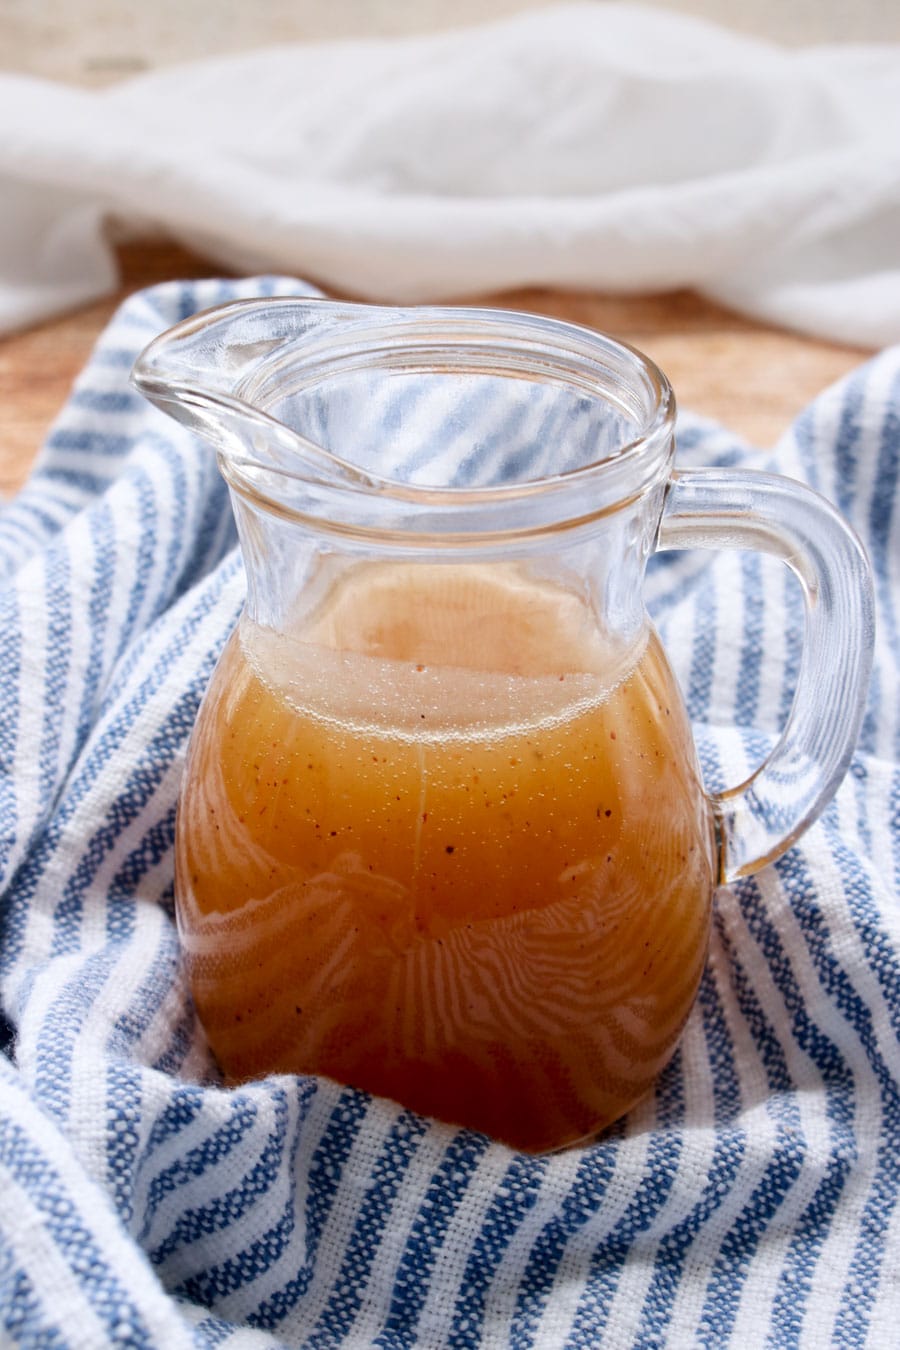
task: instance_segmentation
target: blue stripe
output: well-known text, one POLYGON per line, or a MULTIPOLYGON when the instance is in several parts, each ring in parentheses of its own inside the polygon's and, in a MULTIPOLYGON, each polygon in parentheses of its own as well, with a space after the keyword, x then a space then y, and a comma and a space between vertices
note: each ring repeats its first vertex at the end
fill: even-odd
POLYGON ((305 1343, 305 1350, 327 1350, 347 1335, 362 1305, 365 1291, 397 1193, 414 1159, 418 1147, 428 1128, 426 1120, 405 1111, 394 1123, 386 1141, 372 1167, 371 1178, 362 1201, 357 1219, 344 1252, 327 1305, 305 1343))
POLYGON ((261 1301, 252 1315, 257 1326, 264 1327, 277 1327, 301 1301, 309 1288, 320 1249, 325 1223, 340 1195, 341 1183, 352 1147, 363 1127, 370 1102, 365 1095, 347 1090, 341 1095, 310 1161, 307 1171, 307 1187, 305 1259, 294 1276, 272 1295, 261 1301))
POLYGON ((117 661, 134 637, 136 618, 145 598, 156 552, 156 528, 157 508, 156 495, 152 485, 146 474, 135 474, 131 480, 138 499, 137 530, 138 547, 135 555, 134 574, 125 612, 122 618, 115 657, 117 661))
MULTIPOLYGON (((179 656, 194 637, 199 624, 214 614, 218 624, 213 649, 198 651, 197 675, 191 679, 191 688, 196 694, 198 708, 204 691, 226 640, 235 625, 242 606, 242 601, 224 610, 222 594, 242 570, 239 554, 235 552, 226 559, 198 593, 196 603, 185 617, 174 646, 168 646, 158 659, 152 676, 163 678, 174 660, 179 656)), ((145 699, 157 687, 145 676, 135 692, 135 679, 146 667, 149 647, 153 639, 144 635, 136 639, 120 659, 111 677, 99 713, 106 717, 114 710, 122 712, 127 723, 133 719, 145 699)))
MULTIPOLYGON (((214 609, 230 577, 226 570, 213 577, 213 582, 170 638, 152 670, 143 678, 96 741, 69 785, 50 824, 38 839, 16 877, 15 889, 10 894, 8 908, 0 914, 0 969, 11 969, 18 959, 28 915, 28 906, 72 816, 91 789, 98 775, 128 732, 138 711, 167 677, 172 663, 183 653, 209 612, 214 609)), ((205 653, 206 661, 179 702, 185 741, 215 658, 205 653)), ((151 762, 139 783, 132 782, 132 800, 141 799, 146 791, 148 774, 152 785, 153 767, 151 762)), ((122 807, 114 802, 109 809, 110 815, 122 821, 122 807)), ((135 649, 131 654, 130 672, 144 653, 135 649)), ((70 941, 78 941, 76 927, 70 930, 70 941)), ((170 744, 167 749, 170 756, 178 747, 170 744)), ((113 843, 107 826, 106 837, 113 843)))
POLYGON ((707 575, 695 592, 693 607, 695 613, 702 613, 704 621, 696 624, 694 641, 691 654, 691 662, 685 698, 689 716, 696 721, 702 720, 710 706, 716 653, 716 626, 718 618, 718 599, 713 581, 707 575))
MULTIPOLYGON (((895 591, 900 574, 896 546, 891 550, 891 534, 895 527, 897 491, 887 491, 887 484, 897 484, 900 477, 900 373, 891 388, 892 403, 885 413, 879 440, 875 486, 866 519, 868 549, 874 569, 879 628, 890 643, 895 663, 893 677, 897 676, 896 663, 900 658, 900 624, 897 612, 895 591)), ((900 726, 898 726, 895 743, 890 749, 895 762, 900 758, 900 726)), ((869 730, 866 746, 878 743, 873 730, 869 730)))
POLYGON ((115 969, 120 953, 113 947, 95 953, 85 959, 81 965, 78 981, 69 981, 54 999, 43 1022, 40 1041, 36 1049, 33 1069, 34 1085, 45 1110, 55 1118, 58 1125, 63 1127, 68 1118, 72 1102, 72 1063, 75 1044, 96 1000, 115 969))
POLYGON ((816 490, 821 491, 820 467, 823 447, 817 429, 816 405, 814 403, 795 418, 791 428, 793 440, 801 462, 803 480, 816 490))
MULTIPOLYGON (((852 1091, 853 1075, 838 1047, 814 1020, 804 1001, 794 970, 794 964, 772 919, 756 884, 751 881, 740 883, 735 887, 748 928, 765 958, 768 971, 783 1000, 787 1026, 798 1046, 810 1057, 826 1082, 826 1104, 830 1111, 838 1108, 841 1098, 852 1091)), ((824 957, 830 946, 830 938, 815 900, 815 888, 798 853, 794 850, 775 864, 779 879, 789 897, 794 915, 798 918, 812 957, 824 957)))
POLYGON ((78 1276, 79 1289, 102 1326, 106 1328, 110 1343, 154 1350, 154 1340, 140 1311, 109 1264, 58 1172, 38 1150, 21 1127, 8 1117, 0 1116, 0 1162, 28 1194, 32 1203, 41 1214, 45 1234, 78 1276))
POLYGON ((473 1350, 481 1344, 485 1328, 486 1302, 491 1280, 508 1247, 514 1239, 524 1220, 537 1201, 548 1160, 520 1155, 512 1159, 482 1221, 481 1229, 474 1237, 459 1293, 447 1342, 447 1350, 473 1350))
POLYGON ((429 1291, 429 1280, 452 1219, 467 1195, 479 1162, 489 1147, 489 1140, 462 1130, 449 1143, 440 1165, 429 1182, 398 1266, 384 1327, 372 1342, 378 1350, 406 1350, 417 1345, 415 1330, 429 1291))
POLYGON ((893 858, 893 882, 895 893, 900 892, 900 772, 892 774, 889 796, 889 818, 891 829, 892 852, 893 858))
MULTIPOLYGON (((135 901, 140 898, 139 888, 144 876, 166 858, 174 846, 176 806, 168 803, 159 819, 146 821, 144 833, 132 846, 109 885, 107 892, 106 932, 110 940, 124 943, 134 935, 139 917, 135 901)), ((157 1003, 157 999, 145 1007, 139 990, 133 990, 127 1013, 123 1015, 135 1034, 140 1034, 157 1003)), ((169 984, 158 982, 163 970, 148 973, 148 980, 158 991, 169 984)), ((177 949, 174 944, 166 960, 168 966, 174 965, 177 949)))
POLYGON ((741 725, 753 726, 758 716, 763 650, 764 618, 763 613, 763 567, 760 555, 743 553, 741 557, 741 576, 743 599, 743 630, 740 662, 736 687, 735 714, 741 725))
POLYGON ((638 1340, 649 1342, 664 1335, 669 1324, 678 1290, 693 1244, 711 1221, 738 1181, 747 1147, 746 1133, 737 1123, 742 1102, 741 1081, 714 977, 708 968, 702 979, 698 998, 713 1094, 713 1122, 717 1128, 711 1159, 696 1202, 686 1216, 666 1231, 659 1243, 659 1254, 643 1305, 638 1328, 638 1340))
POLYGON ((0 505, 0 583, 5 586, 47 540, 51 539, 59 530, 61 514, 66 518, 73 512, 71 507, 52 510, 52 501, 45 500, 49 494, 41 493, 41 501, 34 500, 31 490, 26 486, 4 511, 0 505))
MULTIPOLYGON (((143 1173, 151 1164, 163 1144, 177 1137, 203 1113, 205 1101, 204 1089, 188 1083, 174 1083, 169 1096, 162 1104, 147 1134, 147 1140, 136 1163, 135 1180, 139 1180, 143 1173)), ((140 1073, 138 1066, 132 1066, 131 1073, 140 1073)))
POLYGON ((805 624, 803 595, 798 580, 788 568, 782 568, 782 579, 785 628, 784 632, 785 650, 778 707, 777 725, 782 728, 787 721, 793 701, 800 666, 805 624))
POLYGON ((185 1060, 191 1051, 199 1032, 199 1025, 193 1005, 190 1000, 186 1000, 178 1020, 171 1029, 169 1039, 165 1046, 157 1052, 150 1067, 155 1071, 169 1079, 177 1079, 181 1077, 185 1060))
MULTIPOLYGON (((183 749, 192 728, 197 706, 197 691, 192 688, 178 699, 150 742, 143 749, 137 762, 124 782, 118 796, 110 802, 104 820, 85 842, 55 910, 53 953, 58 954, 75 949, 79 942, 85 896, 108 855, 115 849, 126 830, 137 821, 153 800, 175 757, 183 749)), ((111 741, 116 744, 125 728, 114 726, 103 750, 108 752, 111 741)), ((107 761, 108 753, 102 753, 102 761, 107 761)))
MULTIPOLYGON (((99 343, 92 354, 91 365, 97 369, 116 369, 126 373, 130 372, 135 360, 135 351, 133 346, 117 345, 107 339, 99 343)), ((152 330, 146 334, 148 341, 153 335, 152 330)))
MULTIPOLYGON (((861 1218, 861 1229, 848 1276, 847 1298, 838 1319, 838 1328, 849 1344, 863 1344, 887 1253, 883 1243, 871 1241, 873 1233, 885 1231, 900 1198, 900 1098, 895 1067, 885 1060, 870 1008, 852 985, 844 968, 838 965, 825 943, 819 951, 822 966, 828 971, 827 987, 839 989, 836 1001, 861 1039, 868 1061, 879 1082, 882 1112, 880 1137, 877 1142, 877 1172, 861 1218)), ((865 952, 867 966, 882 991, 892 1031, 886 1047, 895 1054, 900 1037, 900 979, 895 950, 881 929, 879 907, 870 885, 868 873, 840 837, 834 821, 827 815, 824 824, 833 856, 845 880, 845 894, 858 939, 865 952)), ((874 1138, 863 1143, 871 1148, 875 1143, 874 1138)))
POLYGON ((99 495, 109 487, 113 476, 112 471, 97 470, 93 471, 68 467, 60 463, 46 465, 43 476, 52 484, 59 484, 81 492, 85 499, 92 499, 99 495))
MULTIPOLYGON (((777 1274, 770 1321, 770 1343, 791 1347, 802 1344, 812 1284, 821 1250, 829 1234, 848 1180, 852 1173, 855 1149, 839 1152, 839 1145, 835 1143, 811 1202, 793 1225, 793 1234, 785 1262, 777 1274)), ((840 1346, 845 1343, 836 1336, 832 1342, 840 1346)))
POLYGON ((631 1254, 640 1244, 641 1238, 662 1222, 667 1204, 674 1192, 684 1151, 683 1123, 685 1102, 681 1051, 677 1051, 657 1084, 657 1128, 648 1145, 645 1169, 623 1214, 597 1248, 592 1258, 586 1283, 566 1345, 567 1350, 593 1350, 614 1327, 610 1326, 611 1313, 619 1282, 631 1254))
POLYGON ((535 1345, 535 1337, 541 1316, 545 1309, 564 1253, 570 1241, 577 1240, 579 1230, 591 1220, 602 1207, 610 1180, 614 1177, 619 1159, 619 1147, 615 1137, 604 1141, 588 1152, 580 1164, 573 1184, 562 1198, 558 1211, 540 1233, 530 1253, 528 1264, 520 1281, 511 1332, 513 1343, 522 1350, 535 1345))
MULTIPOLYGON (((237 544, 237 533, 226 487, 216 469, 214 456, 204 447, 199 464, 193 466, 197 481, 193 491, 199 498, 199 510, 196 522, 191 522, 194 545, 184 563, 173 590, 173 595, 183 595, 212 571, 237 544)), ((187 491, 182 459, 175 458, 172 465, 173 474, 177 475, 175 486, 176 495, 187 491)), ((166 580, 176 575, 175 565, 181 543, 177 534, 173 534, 171 555, 166 580)))
POLYGON ((143 1104, 141 1077, 128 1067, 112 1063, 107 1067, 106 1080, 106 1186, 115 1203, 116 1209, 124 1224, 130 1225, 134 1216, 132 1183, 139 1146, 143 1104))
MULTIPOLYGON (((210 1171, 218 1177, 218 1168, 223 1161, 232 1159, 237 1149, 252 1131, 258 1116, 258 1103, 246 1093, 235 1093, 229 1099, 226 1117, 202 1142, 185 1151, 182 1156, 154 1175, 147 1188, 147 1198, 142 1227, 138 1237, 143 1241, 149 1239, 155 1214, 166 1197, 180 1189, 192 1190, 197 1179, 210 1171)), ((164 1254, 179 1244, 170 1236, 162 1253, 157 1244, 150 1251, 150 1259, 158 1264, 164 1254)))
POLYGON ((845 382, 840 413, 836 430, 833 448, 835 467, 835 503, 848 519, 852 519, 854 514, 856 479, 858 468, 862 425, 861 414, 869 380, 868 370, 863 370, 856 373, 845 382))
POLYGON ((43 467, 50 478, 79 483, 79 473, 84 473, 84 483, 97 482, 110 483, 118 467, 116 463, 109 465, 102 462, 108 458, 118 462, 134 450, 134 438, 125 432, 116 430, 103 430, 90 420, 85 424, 82 418, 78 423, 57 426, 48 438, 47 447, 52 460, 43 467), (102 457, 92 473, 85 470, 67 472, 65 465, 66 455, 74 453, 102 457))
POLYGON ((104 390, 93 389, 87 386, 74 388, 69 399, 69 407, 83 409, 91 413, 120 415, 139 412, 143 406, 140 396, 128 389, 104 390))
POLYGON ((529 436, 523 446, 520 442, 521 430, 533 413, 524 399, 519 402, 512 416, 505 414, 499 426, 489 426, 482 442, 471 447, 473 425, 480 429, 490 412, 496 417, 496 394, 486 387, 475 399, 466 423, 470 429, 465 439, 457 433, 456 440, 463 439, 468 449, 459 462, 457 479, 461 485, 469 485, 507 481, 517 477, 521 481, 527 481, 539 456, 546 454, 546 447, 537 436, 529 436), (502 469, 483 475, 483 462, 495 458, 498 448, 503 452, 502 469))
POLYGON ((30 1277, 19 1265, 19 1256, 12 1237, 8 1238, 0 1231, 0 1325, 5 1333, 4 1344, 39 1347, 43 1350, 69 1350, 70 1340, 50 1320, 54 1312, 44 1307, 30 1277))
POLYGON ((93 725, 100 688, 105 673, 103 658, 113 588, 116 558, 116 539, 114 522, 108 507, 104 505, 93 514, 91 534, 94 551, 94 565, 88 605, 87 621, 90 634, 90 644, 83 682, 75 746, 77 752, 84 743, 93 725))
POLYGON ((12 591, 0 599, 0 675, 6 685, 3 714, 0 718, 0 874, 5 874, 17 839, 19 815, 14 771, 18 723, 21 712, 19 704, 22 641, 16 592, 12 591))
POLYGON ((158 1149, 167 1141, 179 1135, 185 1128, 193 1123, 202 1112, 205 1099, 203 1089, 187 1084, 175 1084, 169 1098, 165 1103, 154 1121, 141 1156, 139 1165, 141 1169, 149 1165, 158 1149))
POLYGON ((264 1231, 237 1255, 179 1283, 178 1290, 204 1306, 212 1306, 216 1299, 228 1295, 259 1276, 282 1255, 293 1234, 295 1225, 295 1196, 293 1187, 284 1185, 284 1160, 292 1156, 296 1146, 296 1134, 315 1088, 308 1083, 305 1096, 298 1097, 299 1119, 295 1119, 291 1133, 291 1113, 284 1089, 269 1089, 268 1098, 272 1108, 270 1129, 265 1145, 253 1165, 244 1170, 236 1184, 202 1204, 185 1209, 165 1238, 151 1249, 151 1261, 160 1265, 181 1248, 237 1224, 245 1215, 265 1213, 268 1220, 264 1231), (267 1209, 265 1203, 268 1196, 273 1202, 267 1209))
MULTIPOLYGON (((712 1350, 727 1343, 733 1328, 742 1289, 749 1271, 751 1261, 779 1209, 802 1174, 807 1152, 798 1105, 792 1094, 792 1082, 784 1050, 773 1022, 767 1017, 740 957, 740 950, 730 938, 721 914, 716 917, 716 932, 729 960, 730 981, 740 1010, 766 1072, 769 1094, 764 1106, 775 1127, 775 1137, 764 1174, 723 1239, 709 1276, 704 1304, 698 1325, 698 1342, 712 1350)), ((840 1197, 840 1185, 830 1193, 833 1205, 840 1197)))
POLYGON ((60 765, 59 761, 60 739, 71 658, 70 566, 68 557, 63 550, 54 550, 47 562, 44 603, 47 616, 46 659, 43 699, 44 715, 38 759, 40 792, 38 810, 42 818, 58 787, 60 765))

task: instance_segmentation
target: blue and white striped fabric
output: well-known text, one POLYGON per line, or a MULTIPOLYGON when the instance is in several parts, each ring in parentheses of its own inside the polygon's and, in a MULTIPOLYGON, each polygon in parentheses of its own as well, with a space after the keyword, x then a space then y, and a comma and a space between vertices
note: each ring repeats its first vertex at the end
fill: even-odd
MULTIPOLYGON (((183 982, 173 921, 172 844, 175 800, 187 736, 212 664, 241 606, 243 579, 226 497, 210 452, 128 389, 129 366, 147 339, 192 311, 238 295, 304 290, 293 282, 165 286, 129 300, 106 331, 52 433, 28 487, 0 513, 0 863, 3 893, 0 969, 6 1052, 0 1056, 0 1343, 39 1347, 424 1347, 586 1347, 894 1346, 900 1337, 900 681, 900 349, 885 352, 818 400, 767 457, 699 419, 681 418, 682 461, 760 464, 804 478, 838 503, 866 541, 878 576, 879 634, 869 714, 851 771, 826 815, 780 863, 719 896, 707 977, 680 1048, 654 1094, 598 1144, 543 1158, 527 1157, 323 1082, 277 1078, 228 1092, 217 1085, 183 982)), ((762 755, 786 711, 799 643, 794 586, 756 556, 671 554, 654 562, 647 593, 689 701, 707 774, 733 781, 748 755, 762 755)))

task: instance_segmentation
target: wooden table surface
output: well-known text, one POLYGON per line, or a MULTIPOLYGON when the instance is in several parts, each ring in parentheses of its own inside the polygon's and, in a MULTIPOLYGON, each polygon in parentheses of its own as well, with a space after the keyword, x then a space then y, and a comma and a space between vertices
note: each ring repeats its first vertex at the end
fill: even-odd
MULTIPOLYGON (((633 298, 538 289, 460 299, 551 314, 610 333, 640 347, 664 369, 673 383, 680 405, 715 418, 763 449, 770 446, 811 398, 866 357, 859 349, 816 341, 750 322, 686 291, 633 298)), ((20 487, 52 421, 95 340, 119 302, 136 289, 164 280, 219 275, 222 269, 166 240, 147 239, 117 246, 122 282, 114 295, 25 332, 0 339, 0 493, 8 496, 20 487)))

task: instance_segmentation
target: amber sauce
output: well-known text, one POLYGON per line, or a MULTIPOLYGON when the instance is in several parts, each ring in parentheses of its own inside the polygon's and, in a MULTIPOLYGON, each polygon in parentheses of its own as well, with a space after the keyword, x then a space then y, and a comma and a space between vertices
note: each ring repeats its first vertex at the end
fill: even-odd
POLYGON ((508 570, 420 568, 412 575, 375 567, 359 569, 327 593, 313 620, 289 637, 243 623, 220 662, 194 734, 178 818, 177 891, 180 929, 198 1012, 225 1075, 234 1082, 271 1071, 316 1072, 534 1152, 558 1147, 601 1130, 645 1093, 671 1054, 703 973, 715 870, 711 819, 699 782, 687 719, 655 634, 614 659, 581 601, 508 570))

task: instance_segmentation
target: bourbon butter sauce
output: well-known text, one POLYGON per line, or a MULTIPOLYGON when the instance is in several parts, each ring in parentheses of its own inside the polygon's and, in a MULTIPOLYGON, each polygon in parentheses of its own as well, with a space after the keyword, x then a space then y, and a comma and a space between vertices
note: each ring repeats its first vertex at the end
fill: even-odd
POLYGON ((178 818, 176 887, 180 931, 196 1005, 216 1059, 231 1082, 274 1072, 318 1073, 532 1152, 556 1148, 599 1132, 646 1092, 670 1056, 696 994, 706 955, 715 861, 711 814, 699 778, 684 708, 655 633, 618 656, 602 638, 587 603, 550 581, 533 579, 515 565, 411 565, 360 564, 329 586, 311 618, 287 635, 242 622, 219 663, 194 733, 178 818))

